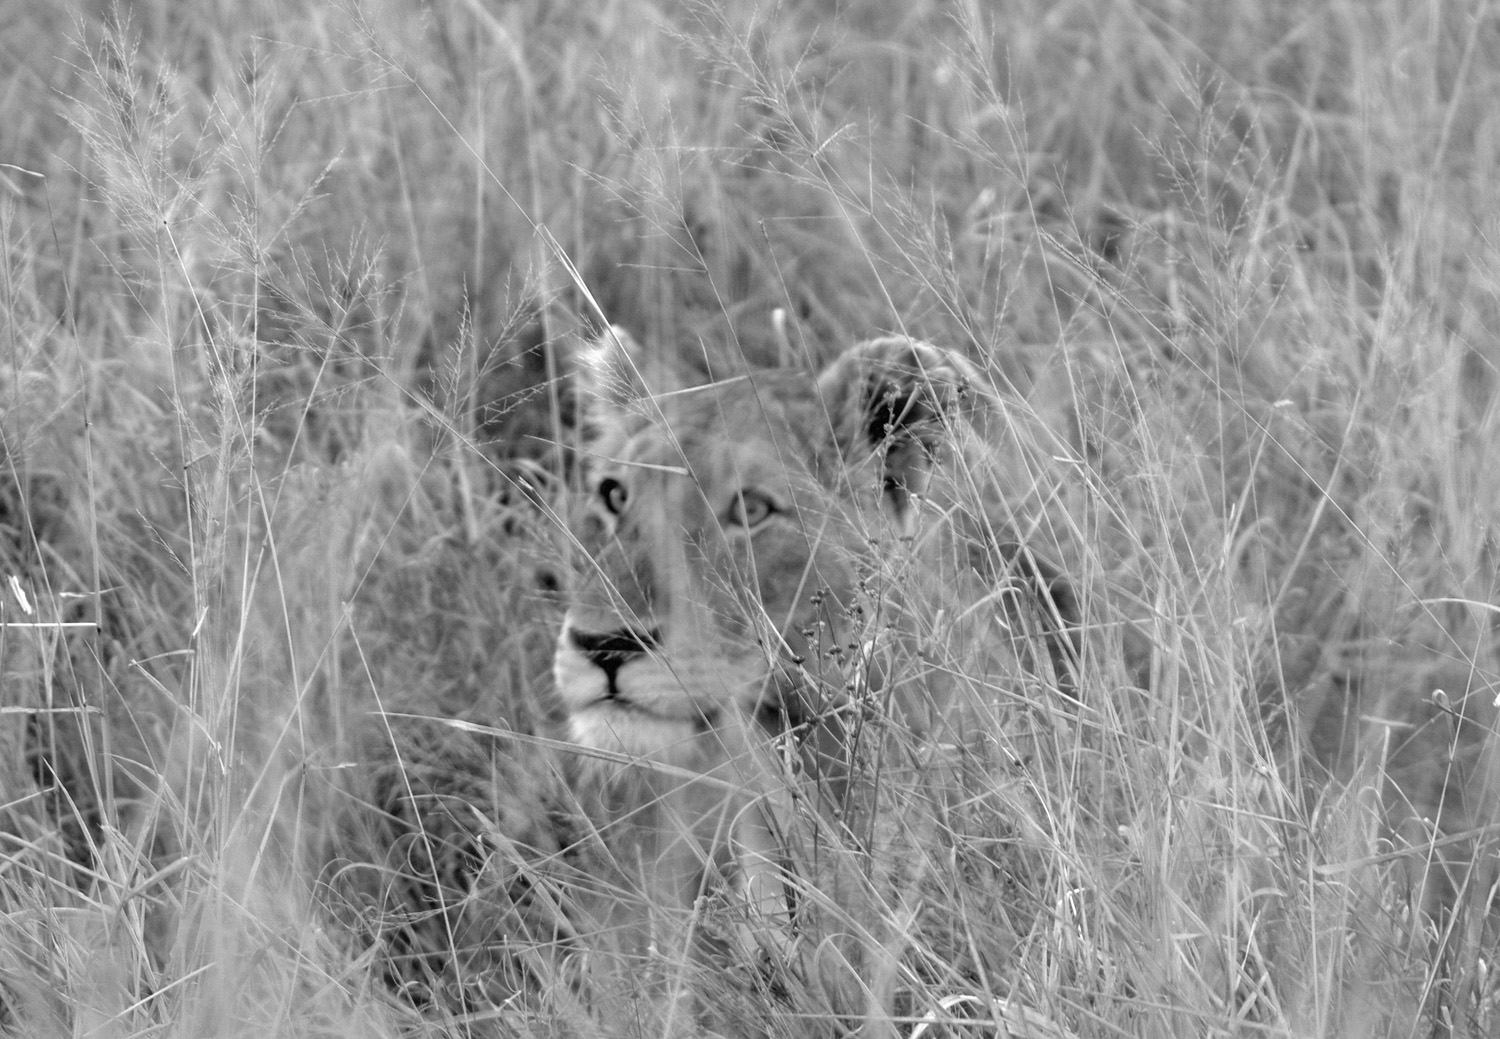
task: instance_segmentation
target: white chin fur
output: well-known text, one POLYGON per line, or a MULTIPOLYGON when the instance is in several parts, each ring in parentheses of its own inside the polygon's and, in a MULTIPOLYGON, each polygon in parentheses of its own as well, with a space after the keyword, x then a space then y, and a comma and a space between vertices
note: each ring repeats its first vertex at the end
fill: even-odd
POLYGON ((570 727, 572 740, 584 747, 690 768, 701 752, 698 746, 705 734, 689 722, 661 718, 626 707, 619 707, 607 702, 600 702, 571 714, 570 727))

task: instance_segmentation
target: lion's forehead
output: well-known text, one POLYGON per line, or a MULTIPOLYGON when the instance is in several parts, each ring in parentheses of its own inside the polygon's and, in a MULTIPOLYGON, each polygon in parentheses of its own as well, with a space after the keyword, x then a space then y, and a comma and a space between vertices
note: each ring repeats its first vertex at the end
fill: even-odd
POLYGON ((593 453, 601 462, 643 466, 658 473, 691 475, 699 483, 715 484, 730 477, 742 483, 749 479, 769 480, 786 468, 805 471, 812 467, 817 446, 827 439, 818 425, 827 421, 814 407, 807 377, 795 382, 778 371, 763 378, 742 378, 640 401, 629 415, 621 415, 593 445, 593 453))

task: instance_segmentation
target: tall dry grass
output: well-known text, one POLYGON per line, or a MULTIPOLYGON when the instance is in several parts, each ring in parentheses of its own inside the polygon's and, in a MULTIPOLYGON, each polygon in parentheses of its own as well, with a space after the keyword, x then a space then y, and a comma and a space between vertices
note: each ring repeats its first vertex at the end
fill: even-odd
MULTIPOLYGON (((1490 7, 1387 0, 1206 4, 1089 0, 1042 3, 322 4, 304 0, 60 5, 0 4, 0 810, 0 1029, 19 1035, 647 1034, 655 1008, 601 982, 625 941, 583 907, 626 897, 602 834, 565 779, 546 687, 569 403, 545 344, 604 317, 696 367, 819 362, 861 336, 896 329, 966 350, 1013 389, 1027 537, 1069 564, 1094 620, 1073 705, 1023 689, 939 769, 887 778, 877 844, 909 869, 899 898, 875 884, 842 903, 805 871, 803 943, 764 971, 695 979, 723 1029, 768 1034, 981 1035, 999 997, 1081 1035, 1482 1036, 1494 1033, 1496 473, 1496 237, 1500 40, 1490 7)), ((964 646, 937 662, 962 674, 964 646)))

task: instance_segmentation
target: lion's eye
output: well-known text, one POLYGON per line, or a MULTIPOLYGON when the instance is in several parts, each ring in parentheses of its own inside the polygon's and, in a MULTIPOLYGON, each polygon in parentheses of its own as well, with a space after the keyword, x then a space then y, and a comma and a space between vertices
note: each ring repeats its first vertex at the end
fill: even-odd
POLYGON ((599 483, 597 492, 607 511, 617 516, 623 512, 628 502, 629 494, 627 487, 620 481, 612 477, 605 477, 599 483))
POLYGON ((778 511, 776 504, 766 494, 750 489, 745 489, 737 496, 731 505, 729 515, 730 522, 746 529, 753 529, 761 524, 778 511))

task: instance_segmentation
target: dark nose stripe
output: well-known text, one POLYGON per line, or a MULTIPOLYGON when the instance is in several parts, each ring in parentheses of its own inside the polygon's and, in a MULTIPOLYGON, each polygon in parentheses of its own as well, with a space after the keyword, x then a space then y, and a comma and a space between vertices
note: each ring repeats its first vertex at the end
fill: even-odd
POLYGON ((627 629, 601 633, 582 632, 575 629, 568 633, 575 648, 587 655, 600 654, 638 654, 661 648, 659 628, 643 632, 627 629))
POLYGON ((632 660, 660 647, 660 634, 658 629, 642 632, 626 629, 605 633, 591 633, 572 630, 568 633, 570 641, 593 665, 605 673, 611 697, 618 695, 615 680, 619 669, 632 660))

